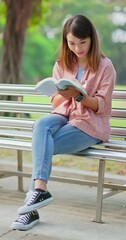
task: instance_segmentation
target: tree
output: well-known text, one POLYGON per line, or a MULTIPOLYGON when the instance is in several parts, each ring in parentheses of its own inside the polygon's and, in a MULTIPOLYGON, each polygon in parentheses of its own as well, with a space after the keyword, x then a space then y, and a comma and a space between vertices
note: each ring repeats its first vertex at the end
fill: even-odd
POLYGON ((19 83, 21 82, 20 75, 20 71, 22 52, 24 41, 25 34, 28 23, 29 17, 35 12, 36 15, 40 16, 41 14, 41 4, 42 0, 17 0, 19 1, 11 0, 5 0, 6 8, 6 23, 4 31, 3 42, 3 56, 1 66, 1 75, 0 82, 3 83, 9 83, 7 84, 14 83, 19 83))

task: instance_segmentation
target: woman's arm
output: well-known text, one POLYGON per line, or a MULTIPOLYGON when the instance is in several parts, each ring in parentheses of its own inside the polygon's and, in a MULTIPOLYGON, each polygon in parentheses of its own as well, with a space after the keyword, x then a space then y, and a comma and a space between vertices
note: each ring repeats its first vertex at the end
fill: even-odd
POLYGON ((66 100, 66 98, 65 98, 60 94, 58 94, 54 96, 51 101, 53 108, 53 109, 57 108, 60 104, 66 100))
POLYGON ((93 110, 94 111, 98 111, 98 101, 96 97, 91 97, 87 95, 85 95, 83 99, 81 101, 82 104, 87 107, 93 110))
MULTIPOLYGON (((81 93, 75 89, 75 88, 71 86, 67 86, 67 89, 65 90, 58 90, 59 94, 54 97, 52 103, 53 107, 55 108, 59 105, 64 101, 69 99, 73 97, 73 98, 77 99, 75 98, 81 93)), ((91 97, 87 95, 84 95, 84 97, 81 101, 81 104, 95 111, 99 110, 98 109, 98 101, 96 97, 91 97)))

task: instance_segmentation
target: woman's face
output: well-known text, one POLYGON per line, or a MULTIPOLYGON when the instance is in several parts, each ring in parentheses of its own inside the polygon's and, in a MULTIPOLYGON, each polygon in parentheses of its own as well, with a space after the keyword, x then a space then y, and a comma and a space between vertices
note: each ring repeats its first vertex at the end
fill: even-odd
POLYGON ((72 35, 72 33, 68 33, 67 36, 67 41, 69 49, 78 57, 76 58, 81 58, 81 59, 86 57, 90 49, 91 41, 90 37, 88 37, 84 39, 80 39, 72 35))

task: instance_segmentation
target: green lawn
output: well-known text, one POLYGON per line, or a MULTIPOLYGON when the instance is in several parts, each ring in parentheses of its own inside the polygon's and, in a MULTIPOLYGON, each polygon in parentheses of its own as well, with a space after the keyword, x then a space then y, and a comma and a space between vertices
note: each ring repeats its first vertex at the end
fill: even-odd
POLYGON ((36 103, 44 103, 49 104, 50 102, 50 98, 46 96, 40 96, 42 95, 38 96, 24 96, 24 99, 23 97, 24 102, 28 102, 26 103, 30 102, 31 104, 31 102, 36 103))
POLYGON ((115 86, 115 90, 126 90, 126 84, 125 86, 117 85, 115 86))

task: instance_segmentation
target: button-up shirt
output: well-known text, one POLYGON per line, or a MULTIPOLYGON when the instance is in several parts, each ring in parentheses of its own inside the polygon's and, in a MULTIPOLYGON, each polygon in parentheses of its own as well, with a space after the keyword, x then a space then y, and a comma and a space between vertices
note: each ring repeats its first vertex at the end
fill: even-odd
MULTIPOLYGON (((85 69, 84 75, 80 82, 85 89, 88 95, 92 97, 96 97, 98 101, 98 111, 96 112, 90 108, 86 107, 80 102, 76 102, 74 98, 71 100, 66 100, 56 108, 52 112, 66 116, 69 116, 69 123, 74 126, 80 129, 89 135, 94 137, 103 141, 107 141, 109 139, 110 131, 110 125, 109 121, 111 116, 112 94, 115 85, 116 73, 111 60, 105 57, 101 59, 97 72, 92 72, 89 68, 85 69)), ((53 77, 58 80, 62 78, 71 79, 75 80, 77 73, 77 65, 72 73, 62 69, 58 62, 56 62, 53 69, 53 77)))

